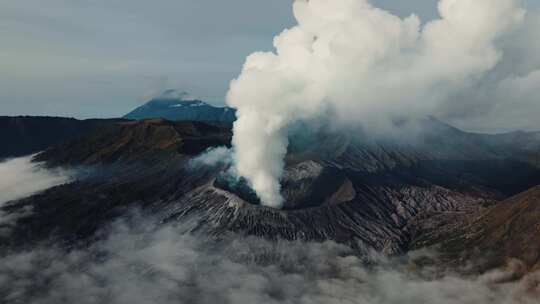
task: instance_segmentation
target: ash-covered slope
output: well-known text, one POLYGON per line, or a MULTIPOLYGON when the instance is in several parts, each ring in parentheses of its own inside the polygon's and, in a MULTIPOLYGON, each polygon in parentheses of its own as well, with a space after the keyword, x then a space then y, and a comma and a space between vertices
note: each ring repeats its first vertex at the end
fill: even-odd
POLYGON ((521 261, 525 271, 533 271, 540 270, 540 185, 498 203, 490 208, 469 214, 457 214, 445 216, 432 216, 428 219, 416 219, 422 222, 422 229, 417 232, 418 236, 413 243, 413 248, 436 247, 441 254, 440 259, 447 263, 459 265, 470 261, 479 262, 476 267, 493 268, 502 265, 512 259, 521 261))
POLYGON ((452 212, 473 213, 540 182, 540 171, 519 146, 513 146, 504 140, 498 142, 495 137, 466 133, 429 119, 419 123, 422 131, 404 135, 373 138, 359 132, 354 136, 316 134, 315 145, 292 145, 283 182, 283 194, 287 201, 283 211, 260 206, 250 190, 243 183, 231 184, 226 177, 227 162, 210 165, 195 163, 193 157, 209 148, 229 145, 231 129, 201 123, 152 120, 117 124, 87 137, 49 150, 36 158, 53 166, 85 167, 85 175, 74 183, 54 188, 40 194, 3 207, 4 212, 19 213, 32 208, 30 215, 19 218, 19 225, 9 225, 12 232, 2 243, 6 246, 21 246, 49 239, 69 246, 84 243, 96 237, 95 232, 105 224, 134 208, 141 208, 166 222, 197 217, 199 228, 209 229, 217 236, 231 231, 273 239, 335 241, 350 245, 360 252, 371 249, 391 254, 407 251, 418 230, 414 222, 420 215, 452 212))

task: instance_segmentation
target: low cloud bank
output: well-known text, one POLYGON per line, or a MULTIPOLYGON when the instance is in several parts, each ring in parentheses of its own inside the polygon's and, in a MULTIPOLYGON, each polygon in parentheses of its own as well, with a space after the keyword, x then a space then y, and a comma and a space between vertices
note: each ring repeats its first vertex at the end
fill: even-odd
POLYGON ((32 161, 33 156, 28 156, 8 160, 0 163, 0 204, 13 200, 23 198, 57 185, 68 182, 72 177, 71 173, 67 171, 58 169, 51 170, 45 168, 39 164, 32 161))
POLYGON ((481 304, 536 303, 540 292, 538 285, 539 274, 532 274, 520 281, 502 284, 494 283, 507 275, 504 271, 485 276, 464 278, 454 274, 439 274, 437 268, 411 272, 406 262, 378 258, 377 266, 368 266, 348 248, 334 243, 272 242, 256 238, 230 235, 217 239, 200 232, 192 235, 190 225, 170 225, 158 227, 148 219, 140 216, 114 224, 110 229, 108 237, 85 250, 77 250, 67 253, 62 250, 46 247, 2 256, 0 260, 0 301, 15 303, 250 303, 345 303, 380 304, 400 303, 481 304))

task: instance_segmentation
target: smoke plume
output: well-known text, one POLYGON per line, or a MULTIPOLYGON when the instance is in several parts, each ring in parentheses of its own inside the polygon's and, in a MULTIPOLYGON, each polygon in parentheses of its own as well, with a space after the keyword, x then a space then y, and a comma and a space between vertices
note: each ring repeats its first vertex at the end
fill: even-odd
MULTIPOLYGON (((236 169, 239 175, 245 177, 265 205, 278 208, 284 203, 279 188, 284 165, 283 160, 288 148, 288 128, 294 123, 323 118, 341 125, 360 125, 365 128, 379 130, 390 127, 393 118, 406 116, 417 117, 428 115, 447 117, 468 115, 472 107, 483 106, 486 113, 484 101, 492 97, 485 94, 480 97, 478 86, 489 88, 498 87, 499 81, 505 87, 517 89, 522 78, 508 79, 516 70, 506 69, 502 63, 507 47, 504 43, 524 23, 526 12, 517 0, 440 0, 438 6, 440 18, 423 24, 416 15, 402 18, 375 7, 367 0, 296 0, 292 6, 298 25, 284 31, 274 39, 275 52, 257 52, 248 56, 239 77, 231 82, 227 98, 228 104, 238 109, 233 138, 236 169), (501 77, 493 77, 500 72, 505 74, 501 77)), ((531 74, 529 81, 522 86, 539 87, 537 74, 531 74)))

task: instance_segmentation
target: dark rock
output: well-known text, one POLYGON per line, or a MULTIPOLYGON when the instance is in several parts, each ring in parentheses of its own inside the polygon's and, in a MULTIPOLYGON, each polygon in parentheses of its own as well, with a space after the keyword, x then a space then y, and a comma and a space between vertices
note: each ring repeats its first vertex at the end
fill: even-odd
POLYGON ((28 155, 44 150, 51 146, 86 135, 98 128, 118 122, 123 120, 115 119, 99 119, 79 120, 71 118, 51 117, 34 117, 30 116, 8 117, 0 117, 0 137, 2 140, 0 147, 0 159, 28 155))

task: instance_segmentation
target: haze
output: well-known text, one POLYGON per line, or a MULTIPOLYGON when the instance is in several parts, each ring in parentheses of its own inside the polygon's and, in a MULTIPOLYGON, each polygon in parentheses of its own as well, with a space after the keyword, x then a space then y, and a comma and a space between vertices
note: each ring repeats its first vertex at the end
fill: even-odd
MULTIPOLYGON (((167 88, 178 88, 216 104, 223 104, 230 80, 238 75, 246 55, 255 50, 271 50, 273 36, 294 24, 291 8, 291 0, 257 1, 250 0, 212 1, 165 0, 154 2, 137 0, 91 1, 51 0, 45 5, 39 0, 18 1, 0 0, 0 35, 2 39, 0 50, 0 115, 41 115, 72 116, 80 118, 120 116, 167 88)), ((403 16, 415 12, 424 20, 436 17, 436 0, 420 0, 406 1, 378 0, 373 2, 403 16)), ((538 1, 528 0, 527 7, 540 7, 538 1)))

